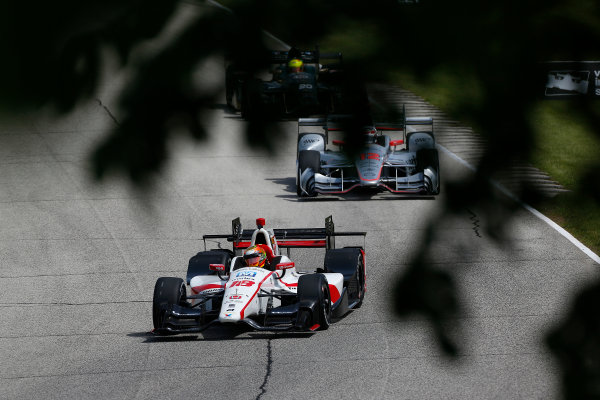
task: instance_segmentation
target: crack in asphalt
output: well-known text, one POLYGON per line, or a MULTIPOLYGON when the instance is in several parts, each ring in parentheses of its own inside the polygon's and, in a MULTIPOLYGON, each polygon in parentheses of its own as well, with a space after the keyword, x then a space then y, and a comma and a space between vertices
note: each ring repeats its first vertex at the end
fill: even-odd
POLYGON ((267 345, 268 343, 267 360, 267 366, 265 376, 262 384, 259 389, 262 391, 258 394, 258 395, 255 400, 259 400, 266 392, 266 386, 268 382, 268 380, 271 374, 273 361, 272 354, 272 339, 268 339, 267 345))
POLYGON ((99 106, 103 108, 116 125, 118 126, 120 125, 117 119, 116 118, 108 108, 108 107, 105 106, 99 98, 96 98, 97 103, 98 101, 99 106))

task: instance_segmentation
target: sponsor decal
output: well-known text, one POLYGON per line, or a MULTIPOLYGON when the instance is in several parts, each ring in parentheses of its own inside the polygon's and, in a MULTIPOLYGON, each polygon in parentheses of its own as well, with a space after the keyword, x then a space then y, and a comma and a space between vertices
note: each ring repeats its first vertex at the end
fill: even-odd
POLYGON ((550 99, 566 99, 574 96, 595 97, 600 96, 600 61, 551 61, 542 64, 541 73, 545 74, 546 78, 546 82, 543 93, 545 98, 550 99))
POLYGON ((242 296, 240 295, 233 295, 228 297, 230 298, 228 299, 234 300, 238 300, 242 298, 242 296))
POLYGON ((230 314, 225 314, 226 317, 228 317, 232 316, 231 312, 230 314))
POLYGON ((203 291, 205 293, 213 293, 222 291, 222 289, 208 289, 203 291))
POLYGON ((245 286, 245 287, 252 286, 253 286, 255 282, 250 280, 240 280, 238 281, 234 281, 230 287, 245 286))
POLYGON ((250 271, 241 271, 236 274, 236 277, 254 277, 256 276, 256 272, 250 271))
POLYGON ((216 284, 210 283, 212 284, 206 284, 192 287, 193 292, 197 293, 202 292, 213 292, 222 290, 225 287, 221 284, 216 284))

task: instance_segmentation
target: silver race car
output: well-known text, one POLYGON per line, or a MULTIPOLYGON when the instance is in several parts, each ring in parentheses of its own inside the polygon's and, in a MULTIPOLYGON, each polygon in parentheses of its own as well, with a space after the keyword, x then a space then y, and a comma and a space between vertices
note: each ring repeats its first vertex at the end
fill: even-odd
POLYGON ((318 194, 343 194, 358 188, 368 188, 402 194, 438 195, 440 190, 440 177, 438 156, 433 131, 433 119, 429 117, 406 118, 404 112, 401 123, 376 123, 372 125, 361 127, 364 138, 364 144, 355 156, 351 157, 344 151, 345 143, 341 140, 332 140, 331 144, 338 149, 332 150, 328 148, 330 132, 342 130, 344 116, 330 116, 326 118, 302 118, 298 120, 297 170, 296 183, 298 196, 312 197, 318 194), (302 132, 308 127, 322 127, 323 132, 302 132), (420 129, 426 126, 430 129, 420 129))

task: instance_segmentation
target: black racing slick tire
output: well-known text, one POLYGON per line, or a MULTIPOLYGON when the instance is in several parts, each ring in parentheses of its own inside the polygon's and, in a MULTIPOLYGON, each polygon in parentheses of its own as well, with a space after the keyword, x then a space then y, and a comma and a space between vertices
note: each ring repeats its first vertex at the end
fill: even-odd
POLYGON ((256 120, 264 117, 263 108, 264 110, 264 105, 262 104, 260 92, 261 90, 261 81, 258 79, 250 79, 245 81, 243 86, 240 112, 242 117, 246 120, 256 120))
POLYGON ((300 170, 299 167, 297 171, 296 182, 296 189, 297 195, 298 197, 302 197, 303 194, 302 191, 300 184, 300 170))
POLYGON ((233 102, 233 98, 235 89, 234 84, 235 79, 234 77, 233 66, 228 66, 226 69, 226 81, 225 85, 226 91, 226 102, 227 106, 234 110, 235 108, 233 102))
POLYGON ((324 330, 328 329, 331 323, 331 315, 332 313, 329 286, 324 275, 320 274, 310 274, 300 276, 298 283, 298 288, 297 293, 299 305, 298 318, 303 329, 312 329, 324 330))
POLYGON ((437 149, 422 149, 417 152, 417 172, 423 172, 427 167, 432 168, 436 172, 437 176, 437 187, 432 187, 433 185, 429 178, 425 177, 428 184, 427 193, 431 195, 438 195, 440 192, 440 184, 439 161, 439 157, 437 149))
POLYGON ((331 249, 326 251, 324 263, 324 271, 330 273, 341 273, 344 277, 344 282, 348 295, 348 299, 350 303, 356 303, 353 308, 359 308, 364 299, 366 290, 366 281, 364 253, 360 248, 354 247, 348 247, 340 249, 331 249))
POLYGON ((226 268, 226 272, 229 272, 229 266, 234 255, 231 251, 223 249, 211 249, 213 250, 199 252, 189 260, 186 280, 187 284, 190 284, 191 280, 194 276, 205 275, 216 275, 216 272, 210 270, 210 264, 223 264, 226 268))
POLYGON ((320 168, 320 153, 315 150, 304 150, 299 152, 298 159, 297 184, 297 192, 298 196, 306 196, 313 197, 317 195, 317 192, 315 190, 315 182, 314 173, 319 172, 320 168), (313 171, 313 175, 309 178, 307 183, 305 192, 301 190, 300 183, 300 178, 304 171, 309 168, 313 171))
POLYGON ((315 150, 304 150, 299 152, 298 160, 299 168, 303 170, 310 168, 317 172, 320 170, 320 153, 315 150))
POLYGON ((153 324, 155 329, 162 329, 163 311, 167 306, 176 304, 181 305, 185 305, 187 300, 186 290, 186 286, 183 279, 171 277, 160 277, 156 282, 153 297, 153 324))
POLYGON ((355 286, 355 291, 357 294, 357 298, 358 302, 354 308, 360 308, 364 299, 365 295, 366 288, 365 279, 365 271, 364 260, 361 254, 356 264, 356 273, 355 275, 348 284, 349 288, 355 286))

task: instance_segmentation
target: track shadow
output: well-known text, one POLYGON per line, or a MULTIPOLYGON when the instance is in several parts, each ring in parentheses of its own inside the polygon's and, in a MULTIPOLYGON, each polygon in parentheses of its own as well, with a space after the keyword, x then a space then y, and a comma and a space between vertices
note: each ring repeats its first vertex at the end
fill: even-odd
POLYGON ((296 178, 294 177, 289 177, 285 178, 266 178, 265 180, 273 182, 276 184, 284 186, 284 191, 295 194, 294 195, 294 197, 298 197, 296 195, 296 178))
POLYGON ((239 113, 232 108, 226 104, 218 103, 219 104, 214 104, 209 107, 210 109, 217 110, 222 110, 225 114, 230 115, 235 115, 239 116, 239 113))
POLYGON ((168 336, 163 336, 157 335, 151 332, 133 332, 126 335, 130 337, 135 337, 144 338, 143 343, 187 342, 194 341, 236 341, 266 339, 273 339, 308 338, 314 335, 316 332, 265 332, 253 331, 251 328, 240 325, 239 326, 223 327, 216 326, 209 328, 205 331, 197 334, 187 334, 168 336), (237 337, 246 333, 249 336, 237 337))

